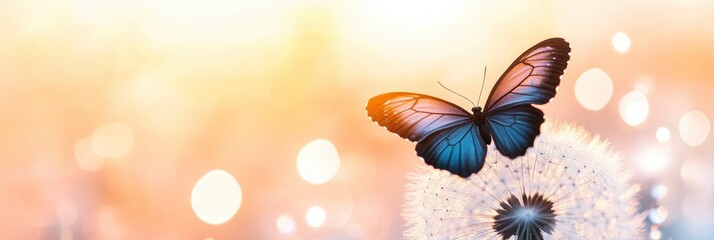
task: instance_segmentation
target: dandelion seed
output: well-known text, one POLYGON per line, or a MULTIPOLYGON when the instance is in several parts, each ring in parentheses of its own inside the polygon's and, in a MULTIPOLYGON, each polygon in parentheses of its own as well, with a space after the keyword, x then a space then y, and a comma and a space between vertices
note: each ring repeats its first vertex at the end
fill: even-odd
POLYGON ((493 145, 489 146, 485 167, 477 174, 466 179, 428 167, 418 167, 416 172, 411 175, 405 196, 406 202, 403 212, 407 227, 404 234, 407 239, 638 239, 642 237, 644 215, 636 213, 636 203, 633 197, 640 187, 627 184, 631 174, 621 168, 621 156, 611 150, 607 143, 574 126, 558 122, 545 122, 542 133, 524 156, 512 160, 501 155, 495 150, 493 145))

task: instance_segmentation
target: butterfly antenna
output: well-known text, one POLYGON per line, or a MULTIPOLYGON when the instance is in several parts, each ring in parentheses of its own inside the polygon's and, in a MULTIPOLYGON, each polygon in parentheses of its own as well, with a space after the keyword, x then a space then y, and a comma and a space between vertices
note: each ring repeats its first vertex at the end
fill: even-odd
POLYGON ((480 100, 483 90, 485 83, 486 70, 487 70, 485 65, 484 68, 484 72, 483 76, 482 85, 479 95, 477 102, 478 103, 480 104, 480 100))
POLYGON ((471 100, 464 96, 446 87, 438 81, 436 82, 445 89, 459 96, 460 96, 470 102, 474 107, 476 106, 471 100))

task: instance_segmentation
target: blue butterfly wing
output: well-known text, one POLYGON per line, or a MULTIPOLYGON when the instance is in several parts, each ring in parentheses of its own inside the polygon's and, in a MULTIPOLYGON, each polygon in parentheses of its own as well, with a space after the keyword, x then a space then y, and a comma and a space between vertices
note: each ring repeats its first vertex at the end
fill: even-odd
POLYGON ((540 127, 544 120, 542 111, 530 105, 523 105, 511 108, 506 111, 494 113, 486 117, 486 121, 494 140, 497 150, 507 157, 514 158, 524 155, 527 149, 532 146, 536 136, 540 134, 540 127))
POLYGON ((478 127, 472 122, 466 122, 461 124, 442 129, 428 135, 422 140, 417 143, 416 149, 417 155, 423 158, 427 164, 431 165, 439 169, 444 169, 465 178, 469 176, 473 173, 478 173, 483 168, 486 152, 486 143, 481 139, 478 127))
POLYGON ((379 95, 372 98, 368 101, 366 109, 372 120, 385 127, 390 131, 395 133, 402 137, 414 142, 418 141, 433 132, 441 129, 460 124, 469 120, 472 115, 459 106, 438 98, 422 94, 401 92, 394 92, 379 95))
POLYGON ((528 147, 533 145, 534 138, 540 133, 540 127, 544 120, 542 111, 532 106, 531 104, 544 104, 554 97, 562 75, 568 64, 570 48, 568 43, 563 38, 552 38, 540 42, 524 52, 520 57, 515 60, 497 82, 491 92, 484 109, 485 118, 497 149, 504 155, 513 158, 524 155, 528 147))
POLYGON ((444 169, 463 177, 467 177, 473 173, 477 173, 483 166, 486 150, 486 144, 480 137, 478 128, 471 119, 472 115, 456 105, 440 99, 422 94, 398 92, 379 95, 369 100, 367 106, 368 115, 377 123, 402 137, 418 143, 416 147, 417 155, 423 158, 426 163, 440 169, 444 169))

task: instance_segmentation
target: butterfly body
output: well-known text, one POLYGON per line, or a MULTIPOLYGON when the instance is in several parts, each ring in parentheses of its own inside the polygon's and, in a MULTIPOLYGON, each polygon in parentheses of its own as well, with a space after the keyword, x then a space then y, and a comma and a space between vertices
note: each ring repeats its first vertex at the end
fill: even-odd
POLYGON ((473 107, 472 110, 473 114, 472 119, 474 123, 480 126, 484 125, 486 124, 486 120, 485 116, 482 111, 482 108, 480 107, 473 107))
POLYGON ((540 132, 540 126, 544 121, 543 112, 531 105, 547 103, 555 94, 555 88, 560 84, 560 77, 567 66, 570 49, 569 44, 560 38, 552 38, 537 44, 523 53, 506 71, 495 84, 484 107, 473 107, 470 113, 457 105, 435 97, 416 93, 400 92, 386 93, 371 98, 367 104, 367 112, 373 121, 404 138, 417 143, 416 148, 417 155, 436 168, 447 170, 462 177, 467 177, 483 168, 486 152, 486 146, 493 141, 498 151, 504 155, 513 158, 524 155, 527 149, 532 146, 535 138, 540 132))
POLYGON ((480 107, 473 107, 472 110, 473 114, 472 119, 473 123, 478 127, 482 138, 485 142, 486 144, 490 144, 491 143, 491 139, 490 132, 486 126, 487 123, 485 114, 482 112, 482 108, 480 107))

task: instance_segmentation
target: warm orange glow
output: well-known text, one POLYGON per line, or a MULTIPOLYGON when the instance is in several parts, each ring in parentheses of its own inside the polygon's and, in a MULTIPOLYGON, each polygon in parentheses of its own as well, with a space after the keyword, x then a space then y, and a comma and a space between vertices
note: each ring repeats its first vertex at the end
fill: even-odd
POLYGON ((607 140, 624 155, 642 187, 642 211, 663 206, 668 210, 662 220, 661 239, 700 239, 714 235, 712 209, 714 182, 706 168, 714 157, 711 124, 714 114, 712 67, 714 60, 714 5, 703 1, 659 1, 595 4, 589 1, 545 1, 513 3, 508 1, 346 0, 215 0, 193 1, 137 0, 117 1, 95 0, 9 0, 0 2, 0 192, 0 239, 401 239, 405 223, 400 215, 407 172, 424 161, 414 154, 414 143, 399 139, 370 121, 364 109, 367 99, 381 93, 396 91, 418 92, 443 98, 470 110, 471 103, 439 87, 437 81, 476 101, 485 65, 487 69, 484 96, 515 57, 528 47, 548 37, 562 37, 569 41, 573 52, 555 98, 541 108, 547 118, 576 123, 607 140), (667 187, 659 200, 648 193, 654 183, 667 187), (205 176, 216 168, 224 174, 204 185, 205 176))

